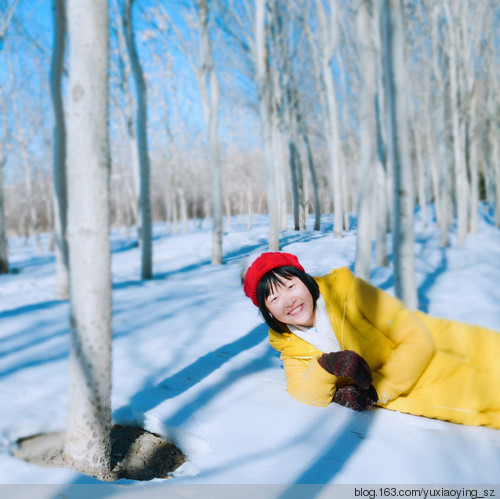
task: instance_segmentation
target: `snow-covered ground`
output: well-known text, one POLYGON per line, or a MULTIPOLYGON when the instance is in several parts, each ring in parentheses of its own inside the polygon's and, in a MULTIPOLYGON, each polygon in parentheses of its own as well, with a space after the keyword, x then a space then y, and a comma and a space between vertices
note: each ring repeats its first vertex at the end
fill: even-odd
MULTIPOLYGON (((377 409, 361 414, 334 404, 324 409, 301 404, 287 394, 280 356, 267 345, 267 330, 251 302, 243 294, 239 278, 241 259, 253 250, 266 247, 266 217, 255 217, 252 230, 246 230, 246 219, 233 218, 224 238, 225 265, 210 266, 211 235, 210 228, 193 223, 190 234, 171 236, 162 225, 155 225, 153 281, 140 280, 140 254, 134 239, 127 240, 123 231, 113 230, 113 417, 115 422, 138 423, 175 441, 190 459, 174 473, 173 484, 500 484, 500 431, 487 428, 468 427, 377 409)), ((11 453, 20 437, 60 430, 65 426, 68 344, 68 303, 55 300, 54 254, 37 252, 34 244, 25 246, 23 240, 10 239, 10 263, 15 272, 0 278, 0 484, 96 484, 97 480, 66 469, 42 468, 14 459, 11 453)), ((483 208, 477 235, 469 235, 465 247, 457 247, 455 235, 448 250, 439 247, 439 230, 433 225, 423 231, 416 222, 416 260, 420 308, 431 314, 484 325, 500 331, 500 232, 483 208)), ((323 231, 283 232, 281 248, 297 255, 308 272, 314 275, 326 273, 332 268, 345 265, 353 269, 356 236, 355 227, 341 239, 333 238, 331 217, 323 217, 323 231)), ((371 282, 393 293, 393 269, 373 267, 371 282)))

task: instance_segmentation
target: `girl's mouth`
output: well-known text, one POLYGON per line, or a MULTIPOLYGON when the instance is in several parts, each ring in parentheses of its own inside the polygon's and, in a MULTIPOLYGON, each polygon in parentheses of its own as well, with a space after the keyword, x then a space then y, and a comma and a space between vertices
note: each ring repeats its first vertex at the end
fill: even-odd
POLYGON ((300 314, 302 312, 303 306, 302 304, 292 309, 289 313, 289 315, 295 316, 300 314))

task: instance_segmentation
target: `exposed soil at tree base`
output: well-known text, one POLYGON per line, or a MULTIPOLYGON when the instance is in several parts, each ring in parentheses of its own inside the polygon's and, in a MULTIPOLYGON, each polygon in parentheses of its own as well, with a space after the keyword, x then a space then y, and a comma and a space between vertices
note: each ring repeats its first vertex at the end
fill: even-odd
MULTIPOLYGON (((118 425, 113 425, 111 432, 111 471, 96 477, 102 480, 111 481, 120 479, 143 480, 150 480, 154 478, 171 478, 171 473, 186 461, 185 457, 177 447, 160 436, 140 428, 118 425)), ((64 432, 42 434, 18 440, 18 449, 13 453, 14 457, 18 458, 30 463, 46 467, 74 468, 66 462, 63 456, 64 438, 64 432)), ((79 472, 95 476, 90 470, 77 469, 79 472)))

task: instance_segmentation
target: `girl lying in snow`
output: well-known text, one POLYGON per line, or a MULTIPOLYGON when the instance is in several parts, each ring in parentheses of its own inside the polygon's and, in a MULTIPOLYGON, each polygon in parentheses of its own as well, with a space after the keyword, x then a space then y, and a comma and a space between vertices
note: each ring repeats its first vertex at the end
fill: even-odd
POLYGON ((325 276, 314 278, 305 272, 295 255, 282 252, 265 252, 254 260, 244 273, 244 292, 260 310, 265 321, 269 326, 269 343, 281 354, 289 393, 298 400, 314 406, 327 406, 332 401, 358 411, 366 410, 375 404, 388 409, 469 425, 483 425, 500 429, 500 334, 491 330, 450 320, 433 318, 419 311, 411 311, 402 302, 385 292, 356 277, 345 267, 335 269, 325 276))

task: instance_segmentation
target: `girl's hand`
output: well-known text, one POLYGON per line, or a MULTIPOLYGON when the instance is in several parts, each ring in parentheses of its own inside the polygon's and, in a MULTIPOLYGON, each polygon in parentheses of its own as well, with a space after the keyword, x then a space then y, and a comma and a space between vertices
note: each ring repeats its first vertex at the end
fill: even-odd
POLYGON ((344 377, 350 379, 356 385, 363 389, 368 389, 373 380, 371 370, 367 363, 360 355, 353 351, 349 350, 344 350, 339 352, 324 353, 318 360, 319 365, 328 372, 338 377, 344 377))
POLYGON ((363 411, 373 406, 378 400, 378 395, 373 385, 370 385, 368 389, 363 389, 356 385, 349 385, 339 388, 338 388, 333 398, 333 401, 338 404, 352 409, 356 411, 363 411))

